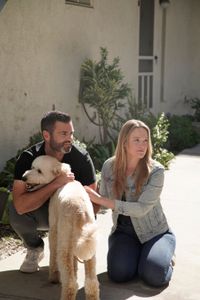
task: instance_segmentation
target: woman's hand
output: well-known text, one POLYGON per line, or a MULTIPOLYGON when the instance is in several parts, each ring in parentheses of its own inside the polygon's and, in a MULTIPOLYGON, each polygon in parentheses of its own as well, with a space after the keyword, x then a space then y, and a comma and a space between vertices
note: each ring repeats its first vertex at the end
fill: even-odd
POLYGON ((115 204, 114 200, 113 200, 103 197, 100 195, 95 191, 87 186, 84 186, 85 189, 89 196, 91 201, 94 203, 105 207, 108 208, 114 209, 115 205, 115 204))
POLYGON ((88 186, 84 186, 85 189, 89 196, 91 201, 96 204, 100 204, 101 205, 100 201, 101 197, 98 193, 89 187, 88 186))

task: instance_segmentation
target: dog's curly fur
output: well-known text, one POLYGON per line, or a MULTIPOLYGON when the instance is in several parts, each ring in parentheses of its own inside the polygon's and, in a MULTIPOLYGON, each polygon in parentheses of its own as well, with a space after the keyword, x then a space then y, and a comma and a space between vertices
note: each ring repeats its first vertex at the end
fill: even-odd
MULTIPOLYGON (((99 300, 99 285, 96 274, 96 262, 95 258, 96 244, 96 231, 97 231, 93 209, 90 199, 83 186, 77 181, 73 181, 60 188, 53 195, 50 200, 49 209, 49 237, 50 255, 49 278, 50 282, 57 282, 60 280, 62 285, 61 300, 75 300, 78 288, 77 279, 77 259, 84 261, 85 271, 85 291, 87 300, 99 300)), ((31 186, 41 186, 49 183, 62 172, 69 172, 71 167, 67 164, 61 163, 56 159, 50 156, 44 155, 36 158, 32 164, 32 169, 25 172, 24 177, 27 184, 31 186)))

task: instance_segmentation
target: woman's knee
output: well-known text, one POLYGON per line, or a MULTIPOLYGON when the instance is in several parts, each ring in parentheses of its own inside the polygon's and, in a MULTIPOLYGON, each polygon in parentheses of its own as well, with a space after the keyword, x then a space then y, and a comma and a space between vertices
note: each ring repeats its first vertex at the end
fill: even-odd
POLYGON ((128 267, 118 263, 119 262, 112 264, 108 262, 108 266, 107 267, 108 271, 108 275, 111 280, 115 282, 121 283, 123 282, 127 282, 133 279, 136 274, 136 270, 133 270, 135 269, 130 267, 132 266, 128 266, 128 267))
POLYGON ((139 275, 144 281, 150 285, 155 286, 163 286, 168 284, 171 279, 173 271, 172 262, 171 264, 172 259, 175 249, 176 240, 174 235, 170 232, 166 232, 166 233, 156 237, 152 239, 148 242, 144 244, 142 250, 139 263, 138 270, 139 275))
POLYGON ((171 279, 173 271, 173 268, 171 264, 168 266, 164 266, 160 265, 155 262, 147 262, 141 267, 139 264, 138 273, 140 278, 146 283, 151 286, 159 287, 167 285, 171 279))
POLYGON ((108 275, 111 280, 115 282, 125 282, 129 281, 133 279, 137 272, 137 263, 138 265, 137 259, 132 255, 127 255, 123 253, 122 252, 114 255, 113 251, 109 251, 108 253, 107 260, 107 265, 108 275))
POLYGON ((137 272, 138 261, 140 252, 140 245, 136 239, 122 231, 115 231, 109 238, 109 249, 107 257, 107 263, 108 275, 112 281, 119 282, 126 282, 132 280, 137 272))

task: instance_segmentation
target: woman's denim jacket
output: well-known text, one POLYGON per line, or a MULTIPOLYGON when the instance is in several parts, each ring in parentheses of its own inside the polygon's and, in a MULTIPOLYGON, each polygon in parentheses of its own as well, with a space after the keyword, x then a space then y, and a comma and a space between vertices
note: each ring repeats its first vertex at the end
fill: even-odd
MULTIPOLYGON (((116 229, 118 216, 120 214, 127 216, 130 216, 133 225, 139 239, 141 243, 145 242, 156 236, 165 232, 169 229, 167 221, 160 202, 160 195, 163 187, 164 177, 164 168, 161 164, 157 162, 152 160, 152 168, 148 179, 146 183, 142 186, 142 191, 138 197, 134 195, 135 188, 134 184, 134 180, 132 176, 128 176, 126 181, 127 187, 125 193, 126 197, 126 201, 114 199, 115 203, 115 207, 113 211, 113 223, 112 232, 116 229)), ((100 194, 108 198, 113 199, 113 194, 112 187, 114 178, 113 177, 113 169, 112 171, 114 157, 107 159, 104 164, 102 170, 101 175, 100 194)))

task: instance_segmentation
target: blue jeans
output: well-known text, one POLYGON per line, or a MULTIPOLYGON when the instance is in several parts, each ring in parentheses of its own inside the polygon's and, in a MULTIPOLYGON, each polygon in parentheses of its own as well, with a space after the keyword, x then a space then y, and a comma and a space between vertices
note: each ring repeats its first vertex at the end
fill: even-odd
POLYGON ((9 210, 9 217, 10 223, 12 227, 22 240, 26 248, 34 248, 39 247, 44 245, 43 241, 40 235, 40 230, 48 230, 49 227, 48 222, 48 209, 49 201, 48 201, 44 204, 38 209, 28 213, 22 214, 23 215, 18 214, 12 202, 10 203, 9 210))
POLYGON ((138 275, 143 281, 152 286, 159 287, 168 284, 171 278, 173 271, 172 263, 171 262, 175 249, 176 239, 174 235, 170 230, 151 239, 143 244, 139 240, 136 234, 129 217, 120 216, 116 230, 109 236, 109 247, 107 259, 108 276, 115 282, 126 282, 131 280, 138 275))

